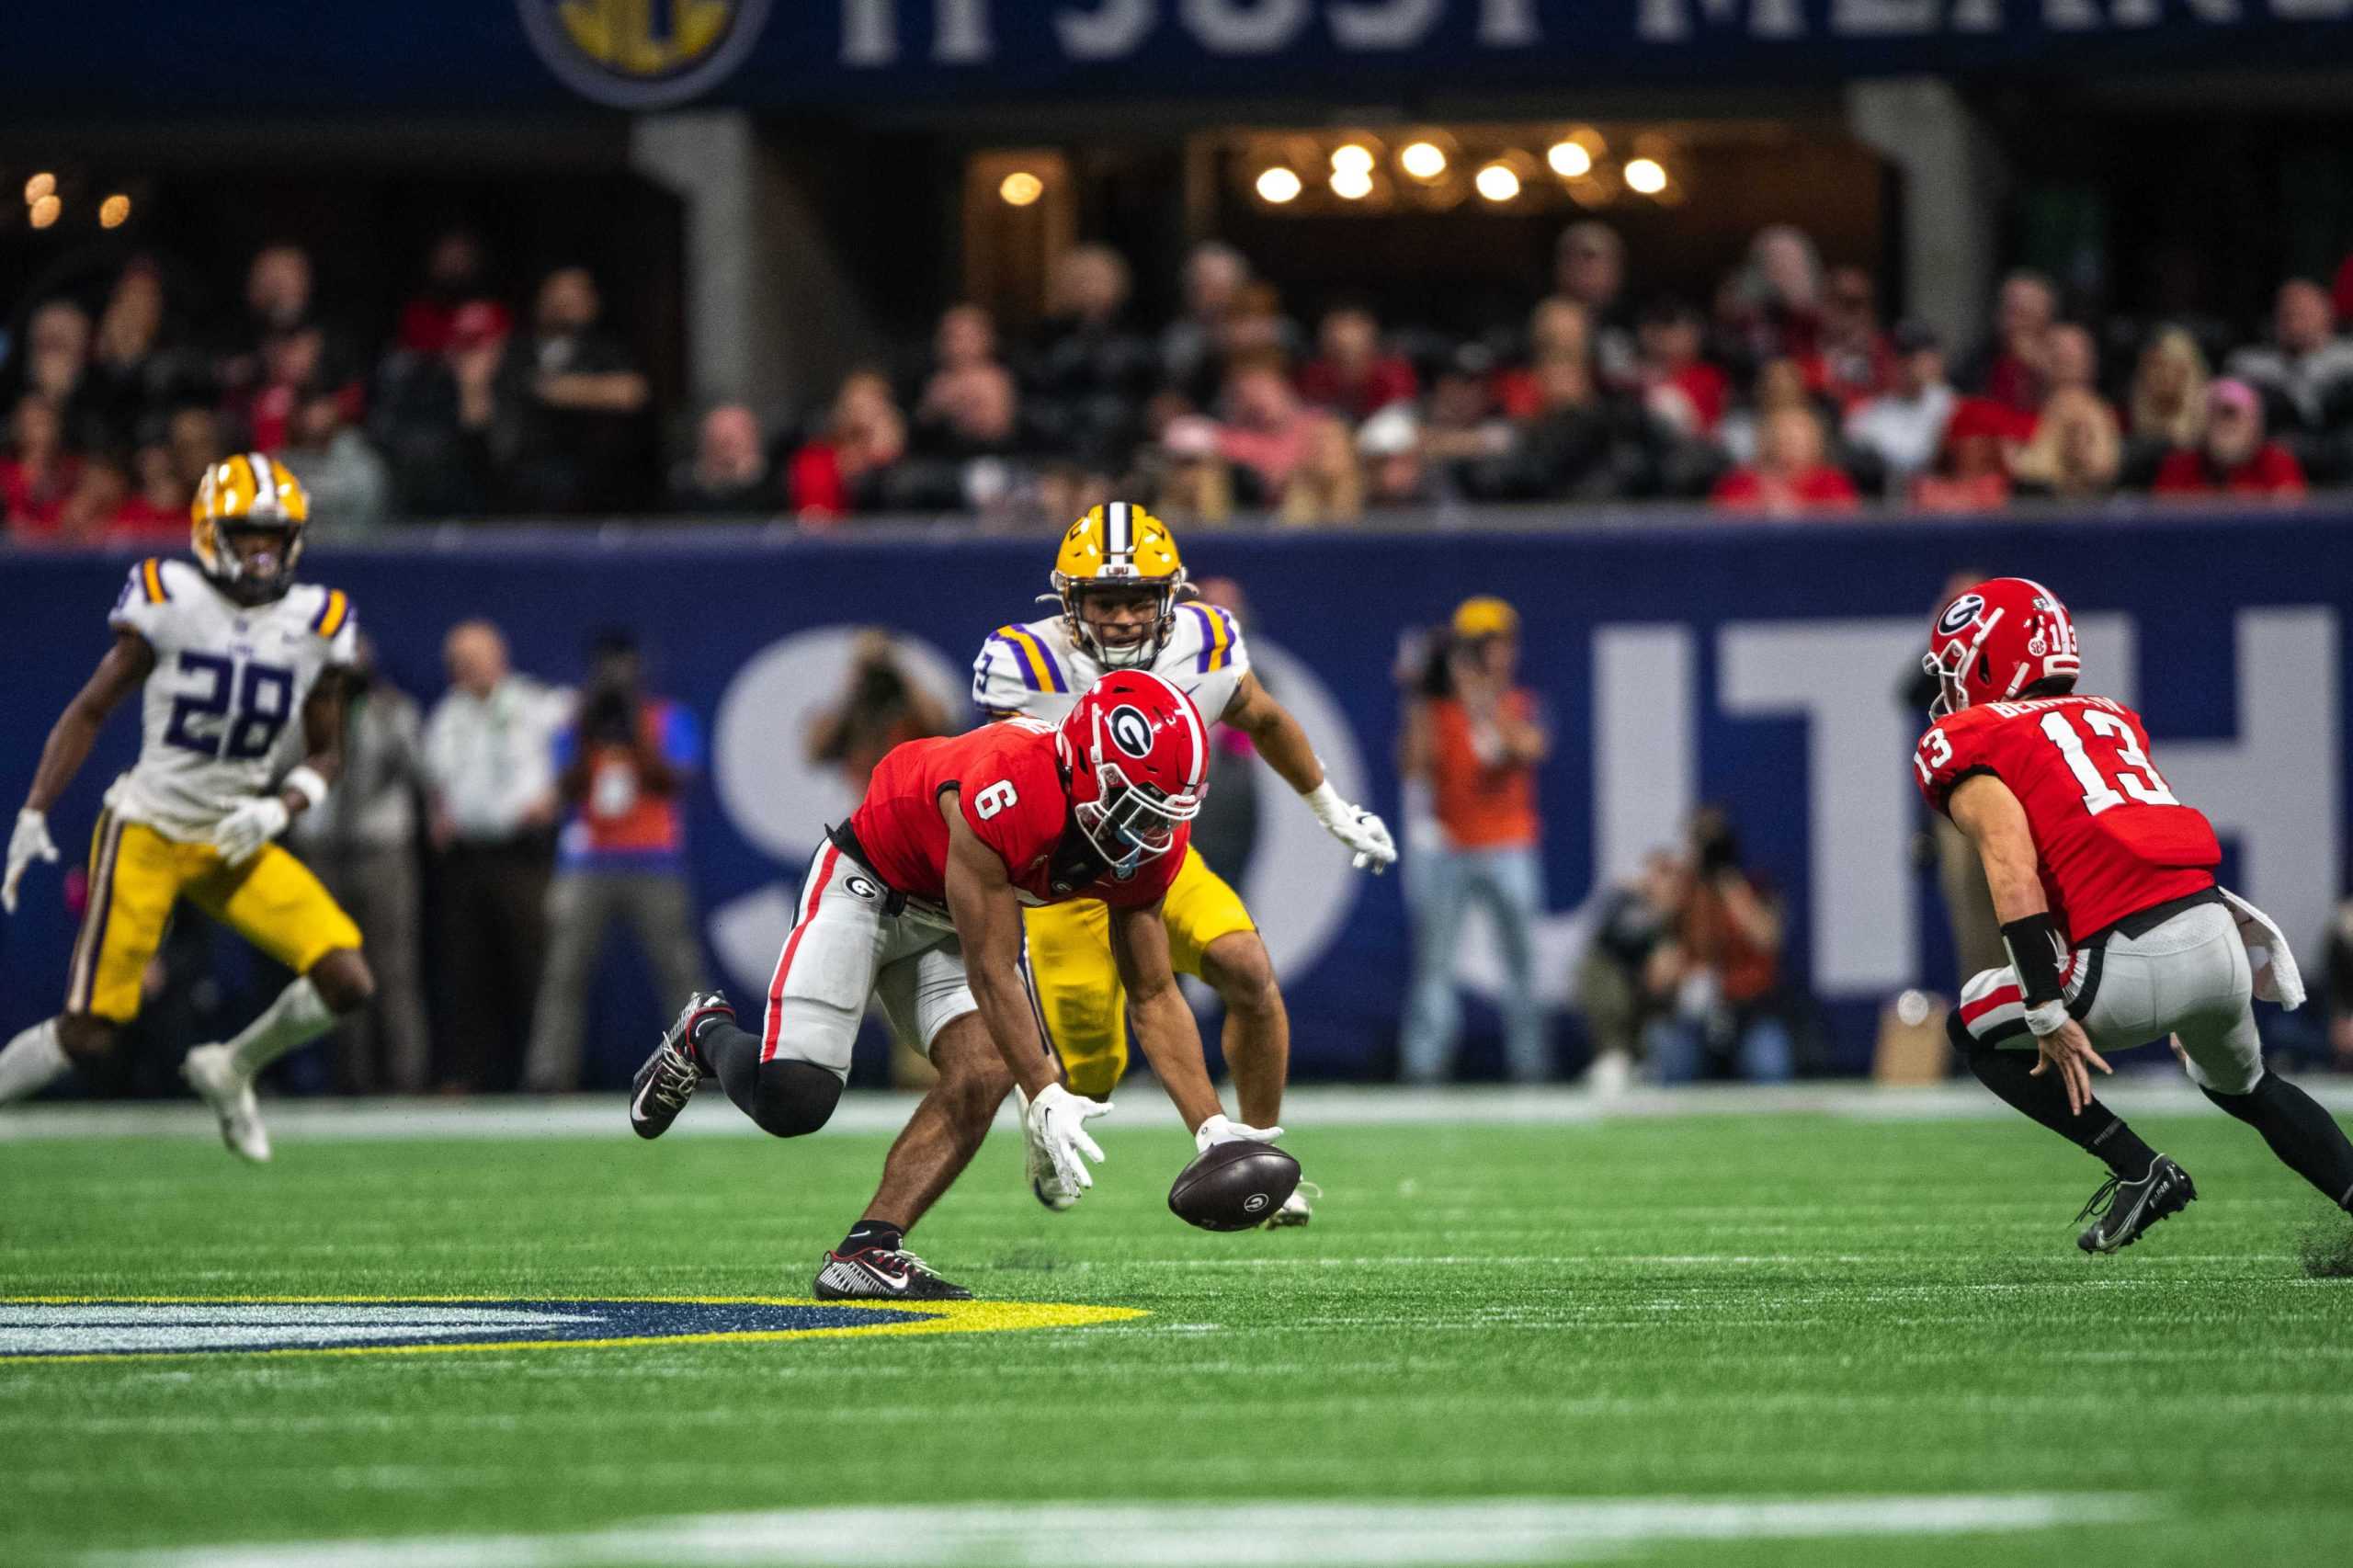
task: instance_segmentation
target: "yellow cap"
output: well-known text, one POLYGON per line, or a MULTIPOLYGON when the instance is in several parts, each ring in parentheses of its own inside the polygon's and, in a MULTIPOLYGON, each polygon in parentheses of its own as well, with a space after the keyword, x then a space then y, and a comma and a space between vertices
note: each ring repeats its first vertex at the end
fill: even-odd
POLYGON ((1466 640, 1490 636, 1517 636, 1520 619, 1512 606, 1500 597, 1483 596, 1466 599, 1455 610, 1451 624, 1454 636, 1466 640))

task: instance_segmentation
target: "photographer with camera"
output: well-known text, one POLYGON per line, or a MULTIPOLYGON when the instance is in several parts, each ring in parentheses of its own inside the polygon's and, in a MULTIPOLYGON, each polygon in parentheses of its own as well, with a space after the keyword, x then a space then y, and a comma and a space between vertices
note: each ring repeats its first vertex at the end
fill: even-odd
POLYGON ((1648 980, 1652 993, 1670 1006, 1649 1028, 1650 1057, 1663 1084, 1691 1083, 1722 1068, 1748 1082, 1783 1083, 1794 1076, 1794 1045, 1779 965, 1787 925, 1779 901, 1744 867, 1736 835, 1723 808, 1711 805, 1695 811, 1688 827, 1688 857, 1673 937, 1652 953, 1648 980))
POLYGON ((573 722, 554 736, 558 795, 571 813, 558 840, 558 869, 548 894, 550 947, 525 1067, 524 1087, 543 1093, 578 1088, 585 1010, 595 961, 608 925, 619 915, 631 922, 665 996, 686 995, 702 983, 702 962, 685 870, 681 800, 703 761, 700 728, 687 708, 642 690, 640 650, 630 632, 608 630, 593 644, 591 676, 580 693, 573 722))
POLYGON ((817 713, 804 736, 810 761, 837 765, 852 792, 862 795, 873 767, 890 750, 905 742, 948 733, 949 714, 941 702, 909 678, 902 669, 890 633, 877 627, 859 631, 853 646, 848 688, 839 703, 817 713))

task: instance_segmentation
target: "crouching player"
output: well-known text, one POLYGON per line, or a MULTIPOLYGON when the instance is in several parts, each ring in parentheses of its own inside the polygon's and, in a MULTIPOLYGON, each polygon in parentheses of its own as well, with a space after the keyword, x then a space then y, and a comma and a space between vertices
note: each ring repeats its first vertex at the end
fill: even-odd
POLYGON ((1210 756, 1200 715, 1184 692, 1151 674, 1129 672, 1097 684, 1058 726, 1026 721, 897 746, 876 767, 861 804, 816 853, 771 982, 760 1032, 745 1031, 719 993, 694 994, 635 1079, 630 1119, 641 1137, 659 1137, 704 1078, 710 1078, 764 1130, 783 1138, 816 1131, 835 1110, 869 998, 878 1000, 902 1040, 926 1051, 940 1074, 890 1151, 877 1192, 841 1245, 824 1256, 813 1289, 820 1299, 938 1300, 969 1297, 905 1249, 904 1238, 968 1164, 1009 1091, 1025 1090, 1024 1137, 1035 1158, 1074 1193, 1093 1185, 1084 1161, 1103 1159, 1084 1124, 1110 1108, 1063 1087, 1030 1003, 1022 971, 1022 908, 1081 898, 1100 900, 1141 1045, 1189 1127, 1218 1138, 1273 1139, 1280 1131, 1237 1128, 1223 1117, 1202 1061, 1198 1028, 1174 982, 1161 904, 1185 857, 1210 756))
POLYGON ((2092 1094, 2091 1070, 2110 1071, 2101 1053, 2174 1036, 2189 1074, 2212 1103, 2257 1130, 2279 1158, 2339 1206, 2353 1209, 2353 1141, 2309 1095, 2265 1069, 2251 997, 2299 1006, 2304 994, 2289 948, 2268 918, 2215 883, 2221 846, 2206 816, 2177 799, 2150 759, 2143 722, 2120 702, 2075 693, 2080 661, 2070 615, 2050 590, 2025 579, 1997 578, 1961 593, 1938 615, 1925 664, 1940 688, 1914 762, 1922 793, 1968 836, 1980 855, 2012 963, 1972 979, 1948 1025, 1975 1074, 2004 1101, 2105 1162, 2113 1174, 2085 1207, 2078 1244, 2088 1253, 2114 1253, 2196 1198, 2191 1178, 2174 1159, 2154 1151, 2092 1094))

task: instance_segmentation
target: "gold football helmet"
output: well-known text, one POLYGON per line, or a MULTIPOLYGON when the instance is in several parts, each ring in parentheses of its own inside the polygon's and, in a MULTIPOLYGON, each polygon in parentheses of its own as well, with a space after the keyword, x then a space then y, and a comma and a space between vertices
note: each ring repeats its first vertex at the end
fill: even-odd
POLYGON ((262 604, 280 597, 291 586, 310 510, 307 493, 287 466, 259 452, 240 452, 210 466, 200 482, 191 508, 191 550, 205 574, 230 597, 246 604, 262 604), (248 560, 231 544, 230 535, 249 531, 279 533, 285 539, 281 549, 248 560))
POLYGON ((1165 525, 1137 505, 1117 501, 1097 506, 1069 528, 1059 549, 1051 580, 1076 645, 1107 668, 1151 666, 1173 632, 1176 601, 1187 588, 1186 572, 1175 540, 1165 525), (1080 603, 1088 593, 1134 593, 1141 590, 1156 596, 1157 615, 1148 634, 1133 644, 1105 644, 1080 612, 1080 603))

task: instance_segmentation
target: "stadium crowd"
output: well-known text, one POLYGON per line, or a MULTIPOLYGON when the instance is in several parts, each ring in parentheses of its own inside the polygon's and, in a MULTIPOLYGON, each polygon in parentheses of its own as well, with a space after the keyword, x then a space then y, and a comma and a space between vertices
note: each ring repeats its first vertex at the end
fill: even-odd
POLYGON ((816 528, 870 513, 966 514, 996 523, 1058 525, 1116 490, 1187 523, 1263 510, 1286 523, 1347 523, 1382 510, 1494 502, 1705 501, 1731 515, 1836 514, 1873 501, 1933 511, 1983 512, 2037 496, 2093 505, 2118 494, 2290 498, 2353 477, 2353 257, 2332 281, 2284 279, 2265 323, 2076 317, 2050 278, 2018 270, 2002 282, 1981 343, 1948 344, 1918 322, 1889 322, 1871 271, 1826 262, 1802 231, 1768 226, 1707 302, 1656 296, 1611 226, 1585 220, 1559 235, 1552 289, 1519 319, 1461 339, 1333 299, 1309 322, 1231 245, 1207 241, 1183 259, 1181 312, 1165 323, 1138 319, 1129 261, 1106 246, 1082 244, 1055 260, 1041 324, 1017 336, 971 302, 944 310, 926 350, 879 354, 815 406, 777 422, 745 405, 663 410, 585 267, 558 267, 519 300, 500 294, 480 242, 458 230, 431 244, 415 290, 380 333, 363 332, 318 294, 311 256, 279 244, 252 256, 238 320, 211 333, 188 321, 158 259, 133 259, 101 288, 20 301, 0 363, 0 503, 12 540, 76 542, 177 535, 197 474, 231 449, 274 452, 302 476, 332 526, 359 528, 392 519, 670 513, 782 516, 816 528))

